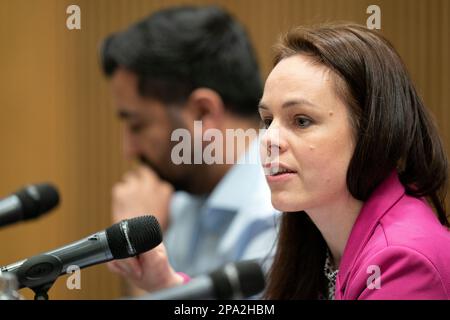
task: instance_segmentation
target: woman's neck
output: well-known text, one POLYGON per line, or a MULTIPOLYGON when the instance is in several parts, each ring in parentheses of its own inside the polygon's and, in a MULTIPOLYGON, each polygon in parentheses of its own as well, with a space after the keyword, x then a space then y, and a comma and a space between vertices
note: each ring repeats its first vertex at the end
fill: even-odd
POLYGON ((336 268, 338 268, 347 242, 356 219, 364 203, 355 199, 349 194, 347 197, 340 199, 325 207, 315 208, 307 210, 306 211, 308 215, 319 230, 324 238, 332 255, 333 261, 336 268))

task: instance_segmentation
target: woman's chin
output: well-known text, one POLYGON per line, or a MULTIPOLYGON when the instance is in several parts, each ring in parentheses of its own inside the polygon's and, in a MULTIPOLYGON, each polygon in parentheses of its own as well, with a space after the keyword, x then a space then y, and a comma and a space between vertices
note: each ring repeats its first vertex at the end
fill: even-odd
POLYGON ((281 212, 296 212, 304 210, 304 205, 299 201, 298 196, 296 197, 290 197, 289 195, 277 194, 272 194, 271 200, 272 202, 273 207, 277 210, 281 212))

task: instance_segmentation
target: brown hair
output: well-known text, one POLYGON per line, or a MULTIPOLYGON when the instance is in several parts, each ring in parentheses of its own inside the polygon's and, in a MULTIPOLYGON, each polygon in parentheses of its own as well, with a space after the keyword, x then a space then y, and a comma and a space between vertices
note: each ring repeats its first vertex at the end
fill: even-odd
MULTIPOLYGON (((434 207, 440 221, 444 225, 449 226, 445 208, 445 199, 448 177, 448 162, 436 126, 415 89, 402 60, 388 41, 377 32, 355 24, 330 24, 310 28, 302 27, 291 30, 280 41, 276 47, 275 65, 283 59, 298 54, 306 55, 315 61, 329 68, 335 78, 335 88, 337 93, 349 108, 356 134, 356 146, 347 171, 347 187, 354 198, 365 202, 375 188, 396 168, 407 193, 416 197, 426 197, 434 207)), ((320 294, 326 295, 327 280, 323 274, 327 245, 320 232, 304 211, 303 213, 283 213, 278 246, 270 274, 266 297, 272 299, 317 299, 320 294)))

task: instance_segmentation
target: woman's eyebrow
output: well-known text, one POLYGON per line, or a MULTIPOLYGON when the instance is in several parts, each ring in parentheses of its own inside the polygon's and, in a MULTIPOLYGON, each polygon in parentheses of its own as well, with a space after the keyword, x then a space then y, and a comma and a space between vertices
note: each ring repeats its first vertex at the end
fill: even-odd
MULTIPOLYGON (((285 102, 282 104, 282 108, 286 108, 294 106, 300 106, 304 105, 307 106, 316 107, 316 105, 309 101, 303 98, 298 98, 300 99, 295 99, 289 100, 285 102)), ((267 110, 269 109, 265 103, 261 102, 260 102, 258 106, 258 109, 267 110)))

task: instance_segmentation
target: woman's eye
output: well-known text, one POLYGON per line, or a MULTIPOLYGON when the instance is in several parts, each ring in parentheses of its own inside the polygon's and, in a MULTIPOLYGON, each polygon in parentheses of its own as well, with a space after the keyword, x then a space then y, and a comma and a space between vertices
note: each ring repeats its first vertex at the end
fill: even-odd
POLYGON ((312 123, 313 122, 309 119, 304 117, 297 117, 296 119, 295 117, 295 122, 296 126, 300 127, 301 128, 305 128, 309 127, 312 123))
POLYGON ((266 118, 267 119, 263 119, 262 121, 262 125, 266 130, 269 127, 272 121, 272 119, 266 118))

